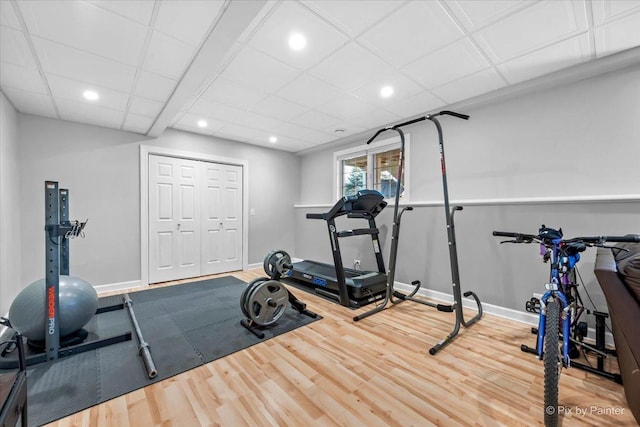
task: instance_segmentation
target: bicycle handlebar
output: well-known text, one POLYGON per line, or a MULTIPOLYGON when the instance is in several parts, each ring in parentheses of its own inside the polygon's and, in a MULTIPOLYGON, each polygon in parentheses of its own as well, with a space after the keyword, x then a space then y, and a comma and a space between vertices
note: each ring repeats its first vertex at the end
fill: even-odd
MULTIPOLYGON (((627 235, 625 236, 597 236, 579 237, 568 239, 562 239, 561 242, 565 243, 580 242, 594 244, 603 244, 607 242, 640 242, 640 235, 627 235)), ((511 232, 493 231, 493 236, 502 237, 507 237, 515 239, 512 243, 530 243, 534 241, 542 242, 543 240, 539 235, 535 235, 511 232)))

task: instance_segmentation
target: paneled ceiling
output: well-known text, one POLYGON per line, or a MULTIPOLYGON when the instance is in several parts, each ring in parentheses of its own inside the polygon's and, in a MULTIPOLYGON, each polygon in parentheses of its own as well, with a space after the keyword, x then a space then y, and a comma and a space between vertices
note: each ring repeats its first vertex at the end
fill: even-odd
POLYGON ((40 1, 0 0, 0 88, 19 112, 158 136, 168 127, 296 152, 513 86, 564 69, 580 67, 620 52, 640 53, 640 1, 564 0, 460 0, 382 1, 350 0, 212 1, 135 0, 40 1), (302 34, 307 45, 299 51, 288 46, 291 34, 302 34), (86 100, 82 94, 89 89, 97 93, 98 100, 86 100), (381 97, 381 88, 391 86, 391 95, 381 97))

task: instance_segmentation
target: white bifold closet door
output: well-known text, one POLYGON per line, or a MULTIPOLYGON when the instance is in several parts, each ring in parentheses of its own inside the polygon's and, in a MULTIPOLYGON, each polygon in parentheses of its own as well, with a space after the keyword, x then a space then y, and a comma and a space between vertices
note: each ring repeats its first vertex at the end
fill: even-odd
POLYGON ((242 269, 242 167, 240 166, 202 162, 203 183, 201 213, 202 211, 202 229, 201 248, 202 274, 213 274, 242 269))
POLYGON ((149 155, 149 282, 154 283, 242 269, 242 166, 219 164, 186 159, 149 155))

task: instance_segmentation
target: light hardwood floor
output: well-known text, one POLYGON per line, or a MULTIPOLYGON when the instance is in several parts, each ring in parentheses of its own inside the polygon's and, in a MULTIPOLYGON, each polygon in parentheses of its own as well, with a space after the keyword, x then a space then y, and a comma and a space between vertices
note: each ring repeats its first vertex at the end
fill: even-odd
MULTIPOLYGON (((419 304, 405 302, 359 322, 352 322, 352 316, 366 309, 354 311, 298 290, 295 294, 324 319, 226 357, 54 422, 49 426, 232 426, 423 426, 436 425, 451 426, 542 425, 542 402, 543 384, 542 363, 534 356, 520 352, 520 343, 534 344, 528 325, 487 315, 469 329, 463 328, 454 342, 432 357, 427 351, 451 331, 454 317, 419 304)), ((625 401, 622 386, 577 369, 563 370, 560 382, 560 404, 564 407, 563 426, 628 426, 637 425, 625 401)), ((232 274, 247 282, 263 274, 258 270, 232 274)))

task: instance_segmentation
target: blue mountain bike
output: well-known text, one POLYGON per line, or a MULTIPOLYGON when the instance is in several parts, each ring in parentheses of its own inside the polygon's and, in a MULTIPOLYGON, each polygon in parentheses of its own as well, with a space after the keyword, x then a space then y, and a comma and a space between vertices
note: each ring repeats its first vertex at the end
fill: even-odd
POLYGON ((571 330, 576 324, 577 318, 581 312, 575 277, 575 268, 580 259, 580 254, 588 247, 606 247, 606 242, 640 242, 640 235, 579 237, 568 239, 563 238, 562 229, 553 229, 542 225, 537 235, 509 232, 493 231, 494 236, 512 238, 500 243, 531 243, 535 242, 540 244, 540 253, 545 263, 550 262, 550 279, 545 285, 546 290, 540 299, 540 306, 536 348, 538 357, 544 363, 544 420, 546 426, 556 426, 558 422, 558 383, 561 369, 570 367, 571 330))

